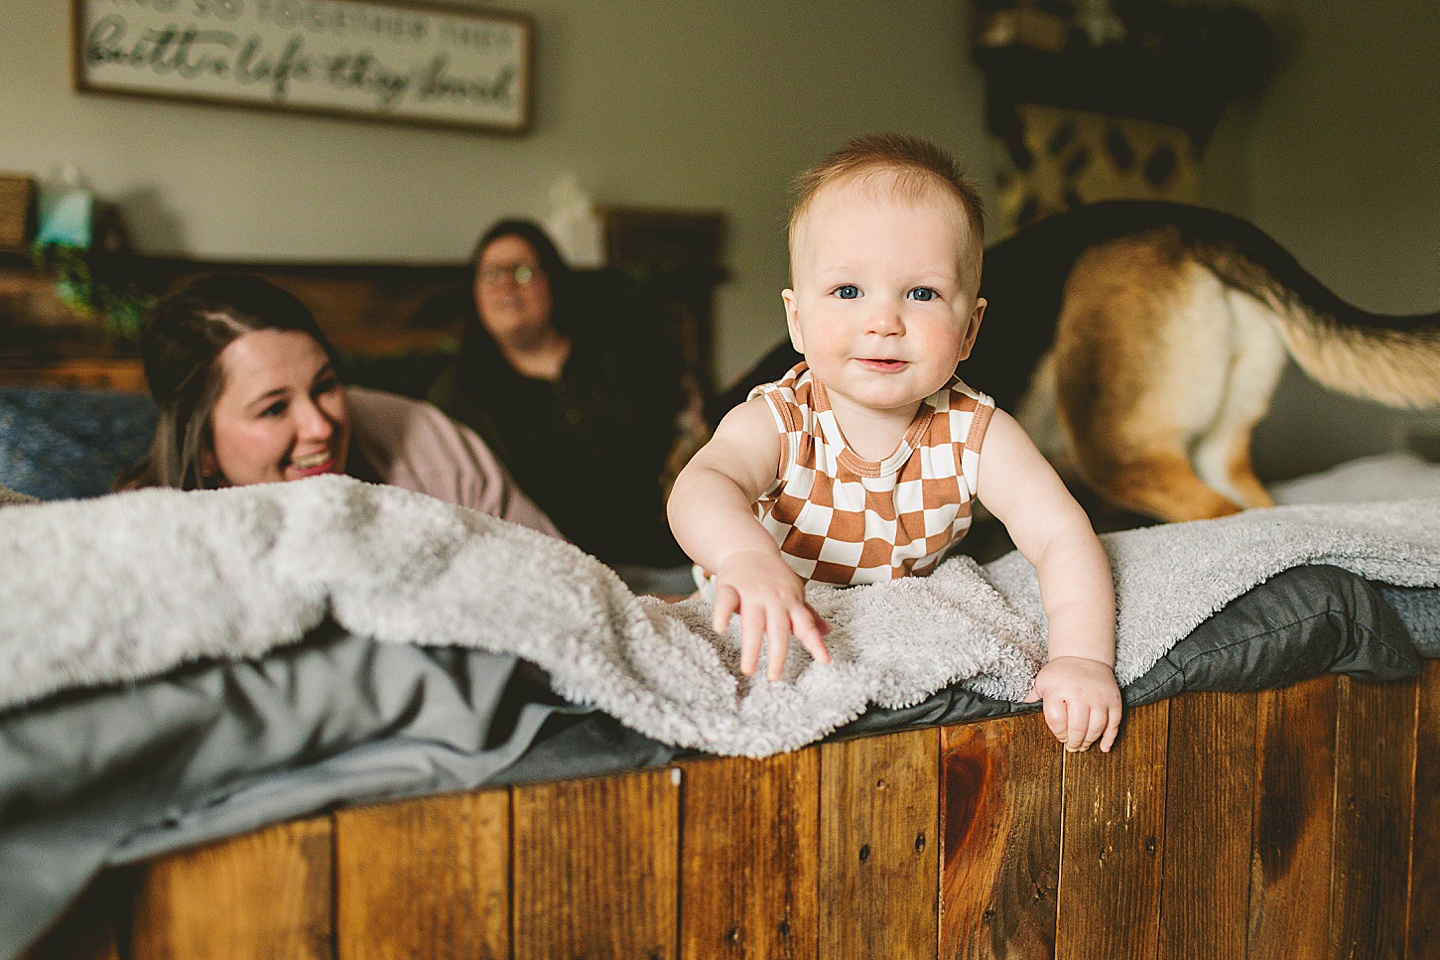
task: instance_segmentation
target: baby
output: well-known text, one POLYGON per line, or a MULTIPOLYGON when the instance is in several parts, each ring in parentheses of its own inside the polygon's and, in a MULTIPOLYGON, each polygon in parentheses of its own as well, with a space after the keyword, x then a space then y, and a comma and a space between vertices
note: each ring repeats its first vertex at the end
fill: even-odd
POLYGON ((1016 421, 954 376, 957 363, 970 354, 987 303, 978 297, 984 232, 980 198, 946 153, 926 141, 895 135, 861 137, 798 178, 789 231, 792 288, 782 292, 790 338, 804 359, 778 382, 761 386, 721 421, 712 438, 680 472, 667 507, 673 531, 713 591, 715 630, 741 616, 741 671, 753 675, 765 645, 770 679, 780 678, 792 633, 819 663, 830 662, 823 637, 830 629, 804 598, 807 579, 848 586, 928 573, 970 526, 973 499, 1004 523, 1016 547, 1035 566, 1049 626, 1047 659, 1027 699, 1044 701, 1045 722, 1069 750, 1110 749, 1119 727, 1122 699, 1113 673, 1115 609, 1109 562, 1084 512, 1016 421))

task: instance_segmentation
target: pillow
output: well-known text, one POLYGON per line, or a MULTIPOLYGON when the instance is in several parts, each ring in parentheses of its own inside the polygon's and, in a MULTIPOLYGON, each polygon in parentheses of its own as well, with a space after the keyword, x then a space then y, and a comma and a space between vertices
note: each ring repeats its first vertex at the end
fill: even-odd
POLYGON ((1306 475, 1270 486, 1270 493, 1277 504, 1297 504, 1367 502, 1440 496, 1440 464, 1435 463, 1410 450, 1398 450, 1387 453, 1354 459, 1324 471, 1306 475))
POLYGON ((92 497, 108 492, 116 476, 135 462, 148 450, 156 425, 156 407, 148 395, 109 391, 56 388, 0 388, 0 486, 44 500, 92 497))
POLYGON ((1440 660, 1440 588, 1406 587, 1378 584, 1377 588, 1380 594, 1397 613, 1408 629, 1413 643, 1422 656, 1440 660))

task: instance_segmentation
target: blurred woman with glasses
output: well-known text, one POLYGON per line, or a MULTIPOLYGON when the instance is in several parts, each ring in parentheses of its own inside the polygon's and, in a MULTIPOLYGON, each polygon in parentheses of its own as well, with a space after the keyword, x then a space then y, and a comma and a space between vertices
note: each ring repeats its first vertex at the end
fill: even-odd
POLYGON ((506 218, 481 236, 475 250, 471 287, 461 304, 450 306, 464 317, 463 345, 457 357, 434 384, 428 399, 454 418, 475 428, 504 461, 518 482, 572 542, 614 567, 673 567, 685 562, 664 517, 666 463, 681 431, 678 422, 691 405, 680 352, 661 335, 655 312, 613 275, 571 272, 547 234, 532 222, 506 218))

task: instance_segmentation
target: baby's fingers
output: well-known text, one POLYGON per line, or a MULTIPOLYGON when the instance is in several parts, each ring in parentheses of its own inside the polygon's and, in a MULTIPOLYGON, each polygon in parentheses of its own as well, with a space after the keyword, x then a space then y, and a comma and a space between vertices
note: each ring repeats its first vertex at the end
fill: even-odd
POLYGON ((792 631, 801 644, 818 663, 829 663, 831 658, 822 637, 830 632, 830 625, 807 606, 802 610, 795 613, 790 618, 792 631))
POLYGON ((1068 702, 1067 707, 1067 730, 1064 738, 1066 751, 1077 752, 1087 750, 1093 741, 1089 733, 1094 711, 1082 702, 1068 702))
POLYGON ((790 618, 783 609, 771 610, 767 619, 768 653, 767 679, 774 681, 782 678, 788 651, 791 628, 790 618))
POLYGON ((738 592, 734 587, 727 585, 720 585, 717 590, 716 597, 712 612, 712 630, 717 633, 723 633, 727 630, 731 617, 740 609, 740 601, 738 592))
POLYGON ((1106 727, 1107 711, 1103 706, 1088 707, 1081 705, 1070 707, 1070 734, 1067 740, 1066 749, 1074 751, 1086 751, 1100 738, 1106 727))
POLYGON ((757 671, 760 653, 767 631, 767 621, 765 608, 761 605, 753 602, 740 607, 741 629, 741 672, 747 676, 752 675, 757 671))
POLYGON ((1115 741, 1118 733, 1122 714, 1122 710, 1118 704, 1105 712, 1106 721, 1103 734, 1100 739, 1099 746, 1102 752, 1108 752, 1115 741))
POLYGON ((1065 701, 1057 696, 1044 697, 1043 704, 1043 713, 1048 727, 1056 738, 1069 747, 1067 740, 1070 728, 1068 707, 1065 701))

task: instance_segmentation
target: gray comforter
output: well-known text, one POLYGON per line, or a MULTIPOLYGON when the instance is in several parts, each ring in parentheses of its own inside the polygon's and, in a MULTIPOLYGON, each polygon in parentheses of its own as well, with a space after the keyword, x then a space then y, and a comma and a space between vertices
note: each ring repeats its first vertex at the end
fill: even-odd
MULTIPOLYGON (((682 752, 625 727, 607 714, 555 697, 543 672, 513 656, 450 646, 425 647, 378 643, 325 622, 302 641, 253 660, 199 662, 142 682, 54 696, 27 708, 0 713, 0 958, 11 960, 45 931, 101 869, 336 807, 478 787, 662 765, 682 752)), ((1409 621, 1402 620, 1369 582, 1335 567, 1307 566, 1291 569, 1243 595, 1198 627, 1123 691, 1131 707, 1190 689, 1235 690, 1278 686, 1329 670, 1377 682, 1414 676, 1420 664, 1410 636, 1426 637, 1430 655, 1440 655, 1440 590, 1397 592, 1409 621)), ((1035 708, 989 698, 954 684, 905 709, 873 708, 830 736, 837 737, 979 718, 1035 708)))
MULTIPOLYGON (((0 931, 0 959, 14 955, 43 931, 99 868, 344 803, 666 762, 681 747, 772 753, 816 738, 1011 712, 1043 649, 1043 626, 1023 568, 1012 556, 984 567, 953 561, 947 575, 864 590, 823 591, 816 600, 837 625, 837 670, 811 664, 797 651, 784 684, 746 683, 735 670, 734 638, 707 633, 703 609, 638 600, 596 563, 562 544, 412 495, 339 479, 209 495, 152 492, 88 502, 0 510, 0 931), (912 650, 884 646, 884 633, 898 633, 912 650)), ((1277 685, 1330 669, 1376 680, 1415 675, 1414 635, 1432 644, 1440 501, 1404 505, 1258 512, 1240 519, 1110 536, 1121 609, 1121 677, 1131 704, 1189 689, 1241 689, 1277 685), (1356 573, 1313 564, 1328 559, 1390 584, 1392 604, 1356 573)))

